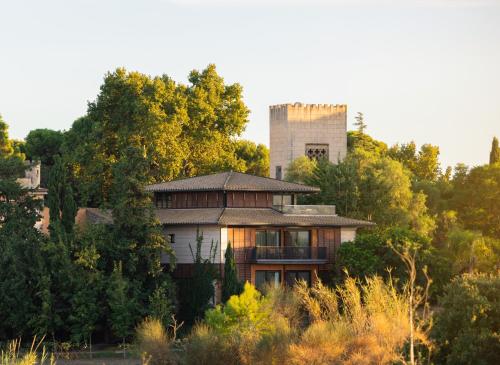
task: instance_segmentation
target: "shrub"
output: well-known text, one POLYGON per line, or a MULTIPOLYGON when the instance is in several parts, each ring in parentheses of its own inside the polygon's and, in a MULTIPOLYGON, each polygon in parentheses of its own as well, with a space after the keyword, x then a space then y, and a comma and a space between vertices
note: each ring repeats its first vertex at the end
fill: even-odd
POLYGON ((500 363, 500 274, 491 275, 480 274, 472 275, 466 274, 453 280, 450 284, 445 287, 445 292, 438 302, 442 308, 437 315, 433 335, 437 342, 439 351, 436 355, 436 360, 443 364, 471 364, 484 365, 500 363))
POLYGON ((137 326, 136 331, 136 338, 140 352, 144 355, 149 364, 154 365, 177 364, 176 357, 172 350, 172 342, 167 333, 160 320, 148 317, 137 326))

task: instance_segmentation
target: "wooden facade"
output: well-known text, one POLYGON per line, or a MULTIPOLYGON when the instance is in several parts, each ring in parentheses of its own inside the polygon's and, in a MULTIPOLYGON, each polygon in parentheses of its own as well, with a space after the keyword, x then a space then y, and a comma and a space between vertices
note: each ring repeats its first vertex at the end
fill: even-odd
MULTIPOLYGON (((330 269, 336 258, 336 254, 341 242, 340 228, 308 227, 282 227, 265 226, 261 227, 228 227, 228 242, 230 242, 235 252, 235 260, 240 280, 254 283, 255 279, 255 270, 260 270, 265 265, 253 264, 249 261, 247 256, 248 250, 256 246, 256 232, 259 230, 271 229, 280 231, 280 239, 281 245, 285 245, 285 232, 298 229, 310 231, 311 247, 327 247, 327 253, 328 263, 319 265, 315 264, 307 265, 301 265, 301 267, 306 266, 316 274, 311 277, 315 277, 319 271, 330 269)), ((294 265, 284 264, 287 269, 293 270, 294 265)), ((280 267, 284 265, 277 265, 280 267)))

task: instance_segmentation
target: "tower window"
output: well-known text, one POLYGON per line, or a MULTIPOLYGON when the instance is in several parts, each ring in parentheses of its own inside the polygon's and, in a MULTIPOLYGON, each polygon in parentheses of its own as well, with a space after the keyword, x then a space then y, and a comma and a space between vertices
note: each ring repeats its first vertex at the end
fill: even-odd
POLYGON ((276 174, 274 175, 276 175, 276 179, 281 180, 282 180, 282 167, 280 166, 276 166, 276 172, 275 170, 276 174))
POLYGON ((327 144, 306 144, 305 153, 305 155, 311 159, 313 159, 317 160, 323 158, 329 159, 329 145, 327 144))

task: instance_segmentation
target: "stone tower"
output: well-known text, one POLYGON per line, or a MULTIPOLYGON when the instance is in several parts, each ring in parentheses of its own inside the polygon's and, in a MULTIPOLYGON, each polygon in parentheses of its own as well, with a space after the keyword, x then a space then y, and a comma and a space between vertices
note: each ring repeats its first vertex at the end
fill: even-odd
POLYGON ((347 105, 319 104, 306 104, 297 103, 293 104, 287 104, 273 105, 269 107, 270 129, 270 169, 271 177, 279 179, 284 178, 286 169, 289 163, 300 156, 307 156, 311 158, 327 157, 331 162, 336 163, 344 159, 347 152, 347 105))

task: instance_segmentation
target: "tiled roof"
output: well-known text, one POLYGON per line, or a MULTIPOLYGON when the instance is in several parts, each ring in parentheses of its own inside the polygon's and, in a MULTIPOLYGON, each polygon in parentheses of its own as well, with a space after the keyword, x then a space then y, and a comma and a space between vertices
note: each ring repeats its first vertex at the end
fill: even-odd
POLYGON ((195 208, 191 209, 156 209, 155 214, 160 223, 165 224, 219 224, 219 219, 224 209, 225 208, 195 208))
POLYGON ((367 226, 375 225, 371 222, 348 218, 335 215, 307 215, 285 214, 270 208, 256 208, 252 209, 244 208, 226 208, 223 213, 219 221, 220 225, 252 225, 299 226, 350 226, 354 227, 367 226))
POLYGON ((318 192, 319 188, 263 177, 235 172, 223 172, 214 174, 176 180, 147 186, 146 190, 152 192, 169 192, 192 191, 219 191, 223 190, 228 191, 258 191, 308 193, 318 192))
MULTIPOLYGON (((263 225, 276 226, 321 226, 354 227, 363 227, 374 226, 375 224, 371 222, 343 217, 336 215, 310 215, 284 214, 272 208, 192 208, 188 209, 155 209, 155 215, 161 224, 174 225, 193 225, 202 224, 231 225, 259 226, 263 225)), ((110 211, 93 208, 86 208, 87 219, 92 223, 111 224, 113 220, 110 211)))
POLYGON ((285 226, 341 226, 352 227, 371 226, 375 223, 333 215, 306 215, 284 214, 272 208, 193 208, 191 209, 156 209, 156 216, 161 224, 209 224, 258 226, 262 225, 285 226))

